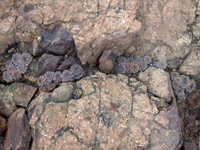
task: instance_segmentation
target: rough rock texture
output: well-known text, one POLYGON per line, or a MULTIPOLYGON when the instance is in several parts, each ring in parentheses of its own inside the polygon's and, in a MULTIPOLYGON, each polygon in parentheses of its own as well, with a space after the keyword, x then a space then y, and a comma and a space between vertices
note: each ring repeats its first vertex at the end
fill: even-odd
POLYGON ((35 93, 37 89, 29 85, 22 83, 15 82, 9 86, 1 86, 0 95, 0 114, 2 114, 8 117, 10 117, 14 110, 15 111, 17 109, 16 105, 24 107, 27 107, 28 104, 35 93))
MULTIPOLYGON (((35 117, 32 117, 31 127, 35 129, 32 133, 33 137, 32 150, 49 149, 148 149, 176 149, 181 139, 181 134, 179 131, 177 110, 174 97, 171 107, 166 107, 161 103, 165 102, 161 99, 153 96, 149 97, 147 87, 134 78, 129 78, 123 75, 119 76, 110 75, 106 76, 104 73, 97 72, 95 75, 84 78, 76 83, 73 88, 81 89, 82 93, 82 97, 77 100, 72 100, 62 103, 55 103, 53 98, 47 96, 44 92, 30 104, 33 108, 41 107, 39 109, 35 109, 36 113, 32 111, 35 117), (42 101, 47 103, 45 108, 42 101), (159 110, 161 106, 162 105, 163 109, 159 110)), ((62 97, 65 92, 59 94, 62 97)))
POLYGON ((14 101, 16 105, 20 106, 27 107, 28 104, 35 93, 37 89, 37 88, 31 86, 23 83, 16 82, 12 84, 11 83, 10 90, 11 88, 11 93, 9 94, 13 94, 13 101, 14 101))
POLYGON ((179 69, 179 71, 180 73, 191 77, 192 78, 196 79, 196 80, 200 81, 200 55, 199 51, 192 51, 189 56, 185 59, 183 63, 179 69))
POLYGON ((0 136, 7 128, 7 121, 4 117, 0 116, 0 136))
POLYGON ((139 51, 134 51, 136 55, 144 56, 145 55, 152 54, 156 60, 163 60, 167 62, 169 68, 177 68, 180 66, 181 62, 188 53, 190 48, 190 44, 193 39, 191 31, 189 28, 189 26, 194 24, 195 20, 195 16, 196 6, 198 4, 198 0, 190 1, 192 0, 180 0, 182 1, 174 0, 167 1, 165 0, 150 0, 152 1, 141 0, 138 11, 138 20, 142 22, 142 27, 139 34, 139 41, 136 41, 137 46, 135 48, 139 51))
POLYGON ((8 150, 13 149, 13 150, 22 149, 28 149, 29 147, 29 143, 31 139, 30 133, 31 134, 30 126, 27 119, 25 112, 25 109, 21 108, 20 108, 16 111, 15 111, 9 119, 8 122, 8 129, 6 135, 6 137, 4 143, 4 150, 8 150))
POLYGON ((106 51, 104 51, 99 60, 99 69, 103 71, 104 72, 109 73, 114 71, 114 65, 117 58, 117 57, 112 51, 108 50, 106 51))
POLYGON ((28 115, 29 124, 30 124, 32 128, 31 129, 33 135, 36 131, 37 132, 34 127, 34 126, 36 123, 39 116, 43 111, 43 110, 45 107, 47 102, 49 102, 48 99, 49 97, 50 99, 51 93, 41 92, 43 93, 41 93, 34 99, 32 101, 28 107, 27 109, 28 115))
POLYGON ((16 28, 15 24, 15 20, 17 15, 17 11, 14 7, 14 1, 12 0, 8 0, 4 1, 1 1, 0 4, 0 36, 0 54, 4 53, 6 48, 9 46, 7 45, 13 44, 15 41, 14 37, 16 28))
MULTIPOLYGON (((20 42, 20 47, 23 51, 25 49, 30 51, 32 48, 33 54, 37 55, 45 51, 40 47, 46 48, 51 51, 50 46, 57 47, 57 44, 63 44, 64 41, 69 40, 62 33, 61 36, 46 37, 51 34, 55 25, 62 26, 59 31, 70 32, 73 37, 80 60, 84 65, 87 61, 91 64, 96 63, 98 58, 105 49, 110 49, 119 56, 125 52, 125 51, 130 45, 141 27, 141 23, 135 19, 138 6, 140 0, 126 0, 128 1, 119 0, 118 2, 109 0, 107 1, 81 1, 77 0, 73 1, 55 0, 47 1, 45 0, 33 2, 29 0, 23 1, 18 1, 15 5, 7 0, 9 2, 1 4, 1 15, 3 19, 1 19, 0 30, 2 37, 1 43, 6 47, 9 43, 20 42), (6 41, 3 40, 6 34, 7 36, 6 41), (48 29, 46 33, 44 29, 48 29), (13 15, 6 15, 10 13, 13 15)), ((62 45, 56 53, 63 54, 66 48, 66 45, 62 45)))
POLYGON ((197 150, 198 148, 195 142, 191 141, 185 141, 183 144, 185 150, 197 150))
POLYGON ((53 95, 51 95, 55 102, 65 102, 69 101, 72 97, 73 87, 72 83, 68 82, 69 83, 62 83, 61 86, 60 86, 53 91, 52 94, 53 95))
POLYGON ((48 71, 55 71, 59 64, 59 62, 64 58, 61 56, 56 56, 48 54, 43 54, 39 60, 38 65, 38 70, 37 74, 38 78, 39 76, 44 74, 48 71))
POLYGON ((49 51, 54 53, 60 55, 66 54, 66 51, 70 48, 73 43, 73 39, 69 32, 68 31, 61 28, 61 26, 57 26, 52 30, 47 30, 46 32, 42 33, 42 39, 39 45, 41 47, 44 49, 50 50, 49 51))
POLYGON ((56 69, 62 71, 68 69, 69 69, 69 67, 77 63, 75 59, 74 58, 70 56, 71 57, 66 58, 64 62, 62 62, 62 64, 56 69))
POLYGON ((156 68, 152 67, 149 67, 148 69, 143 72, 139 74, 138 78, 147 86, 149 91, 158 96, 162 98, 167 102, 170 102, 172 98, 173 93, 171 87, 170 79, 169 74, 164 71, 161 69, 156 68))

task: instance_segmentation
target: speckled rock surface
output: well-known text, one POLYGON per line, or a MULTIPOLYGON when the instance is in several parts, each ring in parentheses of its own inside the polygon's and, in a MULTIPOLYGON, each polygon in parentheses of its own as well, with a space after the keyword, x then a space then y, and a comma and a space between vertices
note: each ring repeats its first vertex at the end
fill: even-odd
MULTIPOLYGON (((146 149, 148 148, 153 149, 176 149, 181 139, 181 134, 179 130, 177 110, 175 99, 173 98, 171 106, 165 105, 163 100, 150 94, 150 98, 148 95, 149 92, 146 86, 136 79, 134 78, 129 78, 123 75, 118 77, 97 72, 95 75, 84 78, 76 83, 74 87, 82 90, 82 97, 76 100, 72 99, 68 102, 60 103, 55 103, 54 98, 50 97, 45 100, 47 102, 46 107, 43 107, 42 113, 38 114, 35 123, 31 123, 31 127, 35 129, 36 132, 32 133, 33 137, 32 150, 47 149, 93 149, 91 148, 100 149, 146 149)), ((40 95, 40 101, 42 101, 42 97, 40 95)))
POLYGON ((31 133, 30 126, 27 119, 25 112, 25 109, 21 108, 20 108, 16 111, 15 111, 9 119, 8 124, 8 129, 6 135, 6 137, 4 143, 4 150, 17 149, 28 149, 29 147, 29 142, 31 141, 31 137, 30 135, 31 133))
POLYGON ((2 135, 2 134, 7 128, 7 121, 4 117, 0 116, 0 135, 2 135))
POLYGON ((139 55, 143 56, 152 54, 155 58, 160 60, 164 60, 168 63, 168 67, 173 68, 177 68, 180 66, 181 62, 189 52, 193 38, 192 35, 192 30, 188 30, 190 25, 195 25, 196 17, 195 19, 196 5, 198 4, 198 0, 190 1, 192 0, 181 0, 183 1, 173 0, 168 1, 162 0, 153 0, 151 1, 141 0, 138 11, 138 20, 142 23, 142 27, 139 34, 139 41, 140 42, 136 41, 136 48, 135 55, 139 55))
MULTIPOLYGON (((141 23, 135 19, 138 6, 140 0, 126 0, 128 1, 119 0, 118 2, 109 0, 107 1, 82 1, 76 0, 76 1, 52 0, 48 1, 44 0, 40 1, 34 1, 29 0, 23 1, 18 1, 13 8, 14 2, 8 0, 0 5, 3 9, 1 16, 4 18, 0 20, 2 29, 1 27, 0 33, 3 38, 7 33, 9 42, 0 40, 4 45, 8 46, 9 43, 21 42, 20 45, 21 50, 33 51, 36 55, 45 51, 40 48, 46 48, 50 50, 48 46, 48 43, 51 39, 43 45, 42 42, 45 41, 43 32, 47 29, 51 30, 57 24, 62 25, 62 30, 70 33, 73 38, 76 45, 77 53, 83 65, 87 62, 91 64, 96 63, 98 58, 105 48, 112 50, 119 56, 129 47, 137 33, 138 33, 141 27, 141 23), (10 13, 13 15, 4 15, 10 13)), ((56 37, 50 46, 53 46, 64 41, 63 40, 61 35, 60 40, 56 37)), ((64 50, 57 50, 57 54, 63 54, 64 50)), ((66 44, 63 48, 67 48, 66 44)))
POLYGON ((17 109, 16 105, 24 107, 27 107, 28 104, 35 93, 37 89, 37 88, 31 86, 23 83, 22 83, 17 82, 13 83, 9 86, 2 86, 0 92, 0 114, 2 114, 8 117, 17 109))
POLYGON ((172 98, 173 93, 171 87, 170 79, 169 74, 164 71, 161 69, 156 68, 152 67, 149 67, 148 69, 143 72, 139 74, 138 78, 147 86, 148 90, 157 96, 161 97, 163 99, 167 102, 170 102, 172 98))
POLYGON ((179 73, 184 74, 191 77, 192 78, 196 79, 196 80, 200 81, 200 52, 198 51, 192 51, 189 55, 185 60, 179 69, 179 73))

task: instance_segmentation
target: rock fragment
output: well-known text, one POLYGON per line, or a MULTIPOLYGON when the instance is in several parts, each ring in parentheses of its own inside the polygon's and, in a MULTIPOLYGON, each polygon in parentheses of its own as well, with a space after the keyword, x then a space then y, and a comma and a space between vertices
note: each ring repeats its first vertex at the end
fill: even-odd
POLYGON ((29 149, 29 143, 31 140, 31 133, 30 126, 27 119, 25 112, 25 109, 21 108, 20 108, 12 114, 8 121, 8 128, 5 139, 4 144, 4 148, 7 149, 29 149))
POLYGON ((59 64, 59 62, 64 58, 61 56, 56 56, 48 54, 43 54, 39 60, 38 65, 38 70, 37 74, 38 78, 39 76, 44 74, 48 71, 55 71, 59 64))
POLYGON ((112 51, 108 50, 106 51, 104 51, 99 60, 99 69, 106 73, 109 73, 114 71, 114 65, 117 58, 117 57, 112 51))

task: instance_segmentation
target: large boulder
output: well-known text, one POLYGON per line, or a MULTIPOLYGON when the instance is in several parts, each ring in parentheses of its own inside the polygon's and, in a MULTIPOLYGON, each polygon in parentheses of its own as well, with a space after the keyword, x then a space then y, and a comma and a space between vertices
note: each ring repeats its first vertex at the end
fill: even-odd
MULTIPOLYGON (((173 95, 172 102, 170 106, 161 98, 155 96, 149 92, 147 87, 135 78, 129 78, 124 75, 114 76, 116 75, 108 75, 98 72, 95 75, 84 78, 74 85, 74 90, 80 89, 82 97, 79 99, 72 99, 69 101, 61 103, 55 103, 54 97, 44 96, 40 95, 40 99, 36 98, 41 105, 40 110, 36 109, 37 113, 35 113, 33 108, 31 111, 32 114, 37 114, 36 121, 32 116, 31 123, 31 127, 34 128, 33 137, 32 150, 49 149, 119 149, 170 149, 175 150, 181 141, 181 137, 178 114, 177 112, 176 101, 173 95), (45 107, 41 102, 47 103, 45 107)), ((30 105, 35 107, 32 103, 36 104, 33 100, 30 105)), ((65 93, 60 93, 60 96, 65 95, 65 93)))

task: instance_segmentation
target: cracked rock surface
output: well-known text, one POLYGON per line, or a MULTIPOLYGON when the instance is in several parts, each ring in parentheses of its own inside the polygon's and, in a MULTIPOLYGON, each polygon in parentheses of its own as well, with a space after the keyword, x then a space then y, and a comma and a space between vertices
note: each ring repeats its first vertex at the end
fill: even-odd
POLYGON ((32 130, 33 143, 31 148, 32 150, 39 149, 110 149, 176 149, 181 141, 181 136, 176 104, 174 97, 172 100, 172 104, 169 106, 163 99, 156 97, 148 91, 147 87, 139 81, 134 78, 129 78, 123 75, 108 75, 98 72, 95 75, 84 78, 74 84, 74 88, 82 91, 80 99, 74 99, 61 103, 54 102, 54 98, 49 94, 42 93, 31 102, 28 110, 28 114, 32 130))

